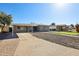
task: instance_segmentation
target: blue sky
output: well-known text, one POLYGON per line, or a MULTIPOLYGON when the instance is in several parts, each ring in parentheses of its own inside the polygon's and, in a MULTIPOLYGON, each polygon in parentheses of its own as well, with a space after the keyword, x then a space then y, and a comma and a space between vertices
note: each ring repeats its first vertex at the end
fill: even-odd
POLYGON ((79 4, 78 3, 74 4, 63 4, 60 6, 57 4, 48 4, 42 3, 44 4, 40 3, 35 3, 37 4, 31 3, 3 3, 5 4, 1 3, 0 4, 0 11, 6 12, 7 14, 11 14, 13 17, 13 23, 31 23, 46 24, 51 24, 53 22, 57 24, 74 24, 79 23, 79 4))

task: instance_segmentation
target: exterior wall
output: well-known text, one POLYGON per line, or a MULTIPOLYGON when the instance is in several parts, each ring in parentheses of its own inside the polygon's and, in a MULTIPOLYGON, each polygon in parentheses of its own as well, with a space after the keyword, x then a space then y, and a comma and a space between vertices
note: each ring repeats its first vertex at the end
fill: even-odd
POLYGON ((13 27, 14 29, 13 28, 14 32, 32 32, 32 27, 26 26, 15 26, 13 27))
POLYGON ((32 26, 15 26, 17 25, 13 26, 14 33, 15 32, 44 32, 49 31, 49 26, 45 25, 32 26))
POLYGON ((51 30, 49 31, 55 31, 56 29, 56 25, 50 25, 49 29, 51 30))
POLYGON ((76 32, 75 29, 76 28, 69 25, 68 28, 70 29, 68 31, 72 32, 70 31, 76 32))
POLYGON ((57 31, 68 31, 68 27, 63 25, 64 26, 58 26, 56 27, 57 31))
POLYGON ((43 32, 49 31, 49 26, 39 25, 38 27, 38 31, 43 32))
POLYGON ((58 26, 56 27, 57 31, 61 31, 62 29, 62 27, 60 26, 58 26))
POLYGON ((2 31, 5 32, 9 32, 9 26, 6 25, 4 26, 2 31))
POLYGON ((18 26, 17 28, 17 32, 23 32, 27 31, 25 27, 22 27, 18 26))
POLYGON ((9 27, 11 26, 5 25, 4 27, 2 26, 4 25, 0 26, 0 32, 9 32, 9 27), (3 28, 3 30, 1 29, 3 28))
POLYGON ((0 33, 1 31, 1 26, 0 28, 0 33))

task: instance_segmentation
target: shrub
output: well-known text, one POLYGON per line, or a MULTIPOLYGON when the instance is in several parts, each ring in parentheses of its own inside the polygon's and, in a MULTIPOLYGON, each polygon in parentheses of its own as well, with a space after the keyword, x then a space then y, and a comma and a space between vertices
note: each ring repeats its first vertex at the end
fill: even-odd
POLYGON ((79 32, 79 24, 76 24, 75 28, 76 26, 76 31, 79 32))

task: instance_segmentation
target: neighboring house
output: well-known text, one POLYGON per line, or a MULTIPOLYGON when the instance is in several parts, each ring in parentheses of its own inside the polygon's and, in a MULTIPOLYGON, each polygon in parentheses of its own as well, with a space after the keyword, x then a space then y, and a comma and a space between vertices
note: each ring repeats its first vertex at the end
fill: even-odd
POLYGON ((45 32, 49 31, 49 25, 38 25, 37 28, 39 32, 45 32))
POLYGON ((47 25, 41 25, 29 24, 14 24, 13 27, 14 32, 44 32, 49 31, 49 26, 47 25))
POLYGON ((56 31, 56 25, 50 25, 49 27, 50 31, 56 31))
POLYGON ((67 25, 57 25, 56 28, 57 31, 68 31, 69 29, 67 25))
POLYGON ((13 31, 16 32, 42 32, 55 31, 68 31, 73 28, 69 27, 71 26, 65 25, 43 25, 31 24, 14 24, 13 27, 13 31))
POLYGON ((67 31, 75 31, 75 27, 73 27, 70 25, 68 26, 69 30, 67 31))
MULTIPOLYGON (((13 32, 42 32, 55 31, 71 31, 71 30, 75 31, 75 28, 72 27, 68 25, 44 25, 32 24, 12 24, 14 25, 10 25, 8 29, 7 25, 6 28, 3 29, 9 31, 7 32, 12 32, 13 29, 13 32)), ((2 25, 0 25, 0 31, 1 33, 1 29, 2 25)))

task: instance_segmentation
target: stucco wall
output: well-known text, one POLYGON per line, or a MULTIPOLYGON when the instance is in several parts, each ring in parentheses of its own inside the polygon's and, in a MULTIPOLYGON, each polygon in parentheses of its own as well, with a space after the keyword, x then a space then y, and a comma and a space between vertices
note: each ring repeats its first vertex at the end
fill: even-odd
POLYGON ((31 32, 35 30, 35 31, 44 32, 49 31, 49 26, 39 25, 37 26, 37 30, 34 29, 33 26, 19 26, 21 28, 17 28, 19 27, 17 26, 13 26, 14 30, 14 32, 31 32))
POLYGON ((38 31, 39 31, 43 32, 44 30, 44 32, 49 31, 49 26, 44 26, 40 25, 42 26, 38 26, 38 31))
POLYGON ((26 26, 14 26, 14 32, 31 32, 32 31, 32 27, 26 26), (18 27, 19 27, 19 28, 18 29, 18 27))
POLYGON ((0 28, 0 33, 1 31, 1 26, 0 28))

